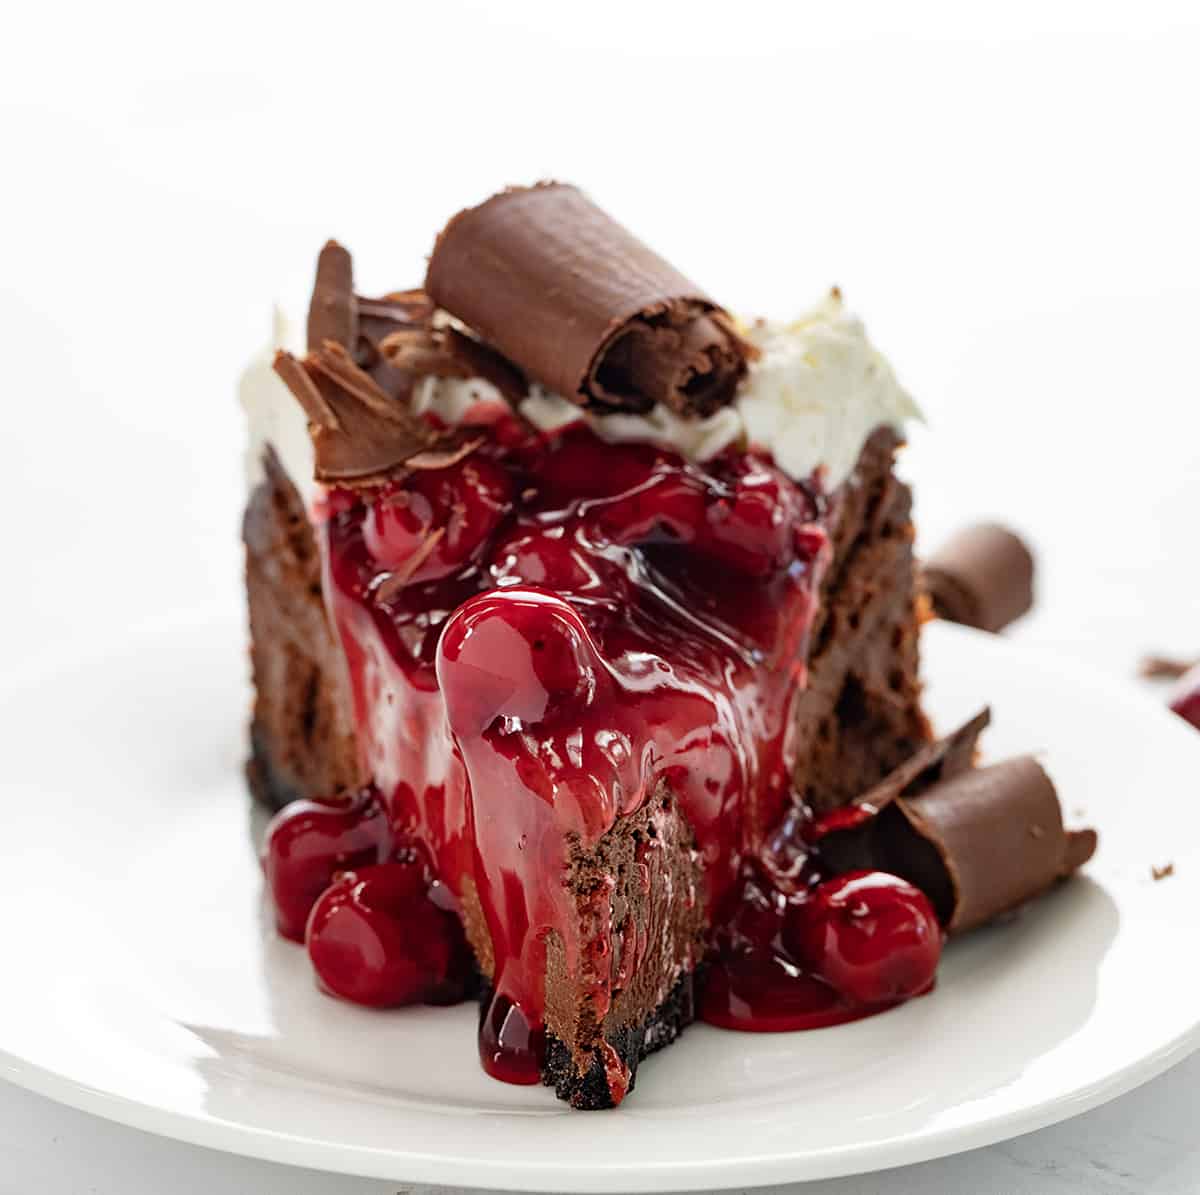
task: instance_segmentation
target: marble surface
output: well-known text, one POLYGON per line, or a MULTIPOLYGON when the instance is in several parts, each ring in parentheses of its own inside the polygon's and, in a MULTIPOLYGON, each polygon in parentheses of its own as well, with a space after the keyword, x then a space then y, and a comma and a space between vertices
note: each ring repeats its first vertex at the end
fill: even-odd
MULTIPOLYGON (((13 670, 168 610, 223 599, 239 584, 240 429, 231 387, 241 363, 268 335, 270 301, 304 294, 315 248, 334 233, 357 249, 368 290, 410 284, 444 216, 503 183, 551 175, 576 180, 733 306, 787 316, 838 281, 926 410, 930 427, 915 434, 904 468, 917 480, 923 543, 974 517, 1002 517, 1026 530, 1039 551, 1039 610, 1013 633, 1078 665, 1130 679, 1142 650, 1200 651, 1195 518, 1200 502, 1200 397, 1194 346, 1200 319, 1200 186, 1193 153, 1200 15, 1186 3, 1117 8, 1049 3, 985 17, 964 5, 872 6, 780 18, 781 5, 692 6, 685 25, 661 7, 611 0, 597 21, 592 6, 453 1, 383 14, 344 4, 335 22, 307 23, 294 6, 214 4, 194 23, 163 7, 118 2, 73 13, 68 38, 57 5, 29 11, 0 48, 0 130, 11 178, 0 235, 0 325, 6 329, 7 453, 0 480, 9 571, 0 592, 0 655, 13 670), (679 113, 698 80, 717 88, 700 121, 679 113), (579 85, 597 79, 633 81, 627 87, 579 85)), ((1199 1057, 1088 1116, 995 1147, 909 1169, 809 1186, 818 1195, 1169 1193, 1200 1190, 1199 1057)), ((0 1083, 0 1193, 396 1193, 397 1187, 288 1170, 159 1140, 67 1110, 0 1083)))

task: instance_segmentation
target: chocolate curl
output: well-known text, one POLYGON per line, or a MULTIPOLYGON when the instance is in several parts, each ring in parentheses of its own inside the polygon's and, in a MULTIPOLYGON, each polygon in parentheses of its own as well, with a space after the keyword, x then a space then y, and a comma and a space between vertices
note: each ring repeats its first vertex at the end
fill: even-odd
POLYGON ((1098 840, 1094 830, 1065 831, 1058 796, 1048 776, 1032 757, 1024 756, 982 769, 973 769, 934 785, 917 796, 897 799, 877 827, 884 868, 907 879, 927 893, 948 933, 962 932, 986 923, 1021 906, 1079 868, 1093 856, 1098 840))
POLYGON ((544 386, 580 404, 641 411, 661 402, 682 413, 705 415, 730 402, 753 350, 737 333, 730 317, 696 286, 570 186, 550 183, 508 190, 454 217, 439 236, 429 263, 425 286, 431 297, 544 386))
POLYGON ((1015 534, 998 525, 984 524, 967 528, 957 533, 925 563, 923 570, 924 583, 936 613, 942 618, 990 632, 998 632, 1032 608, 1034 561, 1029 549, 1015 534))
POLYGON ((967 722, 943 738, 925 745, 875 785, 848 804, 828 812, 812 823, 807 833, 808 842, 819 843, 824 862, 836 873, 862 869, 876 869, 884 867, 879 833, 880 815, 901 797, 913 795, 938 782, 954 778, 974 766, 979 736, 990 723, 991 709, 984 708, 967 722))
POLYGON ((991 722, 991 708, 985 707, 968 721, 945 737, 921 748, 876 785, 853 802, 856 807, 869 808, 878 813, 896 800, 937 782, 954 778, 973 766, 979 737, 991 722))
POLYGON ((358 340, 358 319, 357 302, 353 292, 353 278, 352 259, 348 251, 333 239, 326 243, 318 257, 317 272, 307 320, 307 346, 310 351, 318 351, 328 340, 353 352, 358 340))
POLYGON ((418 462, 434 468, 443 463, 435 446, 436 434, 426 422, 411 411, 408 403, 384 391, 367 372, 359 367, 342 346, 327 340, 321 350, 309 353, 303 363, 287 352, 278 352, 273 367, 306 411, 314 450, 316 479, 325 484, 355 486, 379 485, 398 469, 418 462))

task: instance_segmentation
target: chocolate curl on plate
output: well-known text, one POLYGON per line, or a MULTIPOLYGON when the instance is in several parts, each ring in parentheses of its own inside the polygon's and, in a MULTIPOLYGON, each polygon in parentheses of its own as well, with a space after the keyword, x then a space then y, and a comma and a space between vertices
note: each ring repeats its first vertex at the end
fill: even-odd
POLYGON ((681 413, 705 415, 730 402, 753 350, 738 334, 730 317, 695 285, 589 201, 576 187, 546 182, 531 188, 511 188, 454 217, 439 236, 429 262, 425 285, 430 297, 544 386, 580 404, 639 411, 661 402, 681 413))
POLYGON ((961 932, 993 920, 1032 899, 1083 865, 1094 853, 1098 840, 1095 830, 1065 831, 1056 790, 1043 769, 1029 756, 981 769, 973 767, 979 735, 989 722, 991 713, 986 709, 946 737, 924 747, 850 805, 827 814, 815 823, 809 836, 819 843, 824 862, 836 873, 860 869, 878 869, 901 876, 925 891, 948 932, 961 932))
POLYGON ((810 826, 807 836, 810 842, 818 842, 826 864, 838 873, 860 869, 875 869, 883 867, 878 829, 881 814, 901 797, 911 796, 940 781, 952 779, 973 767, 981 733, 990 724, 991 710, 986 707, 944 738, 926 744, 871 788, 848 804, 824 814, 810 826))
POLYGON ((1060 804, 1051 779, 1032 757, 1024 756, 985 768, 973 769, 929 787, 917 797, 898 799, 879 822, 878 833, 885 867, 921 888, 928 895, 948 933, 973 929, 1025 904, 1086 863, 1096 851, 1097 837, 1095 830, 1065 831, 1060 804))
POLYGON ((1028 548, 1015 534, 997 525, 983 524, 964 529, 956 534, 923 565, 923 579, 935 611, 941 618, 990 632, 998 632, 1032 608, 1034 560, 1028 548))

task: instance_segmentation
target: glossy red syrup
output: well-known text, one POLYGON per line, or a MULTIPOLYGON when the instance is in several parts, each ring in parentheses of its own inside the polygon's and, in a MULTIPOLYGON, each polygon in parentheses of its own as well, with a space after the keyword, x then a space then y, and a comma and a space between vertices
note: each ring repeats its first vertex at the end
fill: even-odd
MULTIPOLYGON (((418 841, 431 852, 434 872, 459 901, 483 914, 492 948, 494 994, 481 1019, 480 1056, 489 1073, 511 1082, 537 1082, 541 1062, 546 941, 557 935, 572 973, 586 978, 600 1013, 627 980, 637 943, 616 943, 606 900, 582 942, 573 900, 561 882, 568 834, 591 846, 623 815, 637 811, 664 779, 681 804, 704 862, 704 891, 672 892, 670 900, 703 901, 717 925, 703 1016, 739 1028, 793 1028, 852 1019, 903 997, 863 1005, 861 936, 909 951, 924 913, 907 893, 874 881, 866 913, 849 926, 802 832, 807 818, 792 789, 792 703, 801 686, 816 589, 828 553, 820 497, 782 475, 766 454, 729 453, 699 467, 652 445, 607 445, 581 424, 548 438, 510 421, 479 450, 450 469, 417 473, 364 498, 335 490, 325 503, 326 588, 348 662, 363 761, 379 788, 394 841, 418 841), (784 941, 784 923, 809 915, 814 928, 796 936, 821 956, 800 961, 784 941)), ((629 1076, 615 1054, 608 1067, 614 1103, 624 1094, 629 1076)), ((661 1000, 678 977, 665 976, 661 1000)))

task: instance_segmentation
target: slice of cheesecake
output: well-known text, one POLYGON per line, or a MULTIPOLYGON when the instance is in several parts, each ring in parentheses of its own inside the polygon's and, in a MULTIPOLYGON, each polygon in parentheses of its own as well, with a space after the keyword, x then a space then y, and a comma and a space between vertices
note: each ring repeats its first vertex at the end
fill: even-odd
MULTIPOLYGON (((930 982, 836 988, 790 946, 789 910, 807 908, 827 875, 811 832, 815 817, 850 804, 929 744, 917 673, 919 621, 909 491, 892 469, 913 404, 835 293, 795 323, 743 325, 568 186, 511 189, 454 218, 436 243, 424 289, 368 300, 355 295, 349 255, 333 242, 321 253, 304 357, 281 350, 274 365, 309 426, 317 491, 304 518, 279 456, 269 456, 245 523, 256 699, 251 775, 266 798, 342 799, 333 809, 294 806, 271 838, 267 867, 285 932, 302 937, 306 908, 338 870, 350 869, 308 920, 308 944, 326 986, 377 1004, 467 988, 397 980, 415 973, 398 907, 370 892, 406 890, 386 869, 420 868, 439 942, 445 914, 459 918, 485 993, 479 1052, 490 1073, 513 1082, 548 1082, 577 1107, 611 1107, 630 1090, 641 1058, 672 1041, 696 1015, 742 1029, 804 1027, 878 1012, 930 982), (403 957, 373 987, 369 971, 385 940, 403 957), (297 847, 311 826, 324 854, 297 847), (705 966, 718 978, 703 991, 696 984, 705 966)), ((932 967, 942 940, 924 895, 898 880, 875 893, 908 927, 904 958, 932 967)), ((279 383, 256 373, 248 380, 247 406, 282 427, 279 383)))

